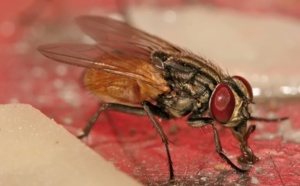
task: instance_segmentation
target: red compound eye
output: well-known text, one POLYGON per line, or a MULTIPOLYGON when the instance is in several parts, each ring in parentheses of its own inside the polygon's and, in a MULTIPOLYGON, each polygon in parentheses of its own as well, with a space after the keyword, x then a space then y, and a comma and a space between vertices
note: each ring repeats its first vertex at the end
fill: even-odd
POLYGON ((227 84, 226 84, 223 83, 218 85, 212 95, 210 102, 210 111, 213 116, 218 122, 223 123, 227 123, 230 119, 232 116, 235 106, 235 99, 234 95, 232 91, 227 84))
POLYGON ((251 101, 253 99, 253 95, 252 88, 249 82, 244 78, 240 76, 233 76, 232 78, 236 79, 242 82, 245 86, 248 92, 250 97, 249 98, 251 101))

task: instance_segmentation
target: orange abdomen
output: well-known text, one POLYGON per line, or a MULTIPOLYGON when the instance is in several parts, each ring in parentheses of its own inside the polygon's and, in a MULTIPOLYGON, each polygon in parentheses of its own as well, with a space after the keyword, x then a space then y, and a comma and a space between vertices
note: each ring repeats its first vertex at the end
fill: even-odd
POLYGON ((159 90, 153 86, 149 85, 148 83, 123 76, 106 72, 101 70, 87 69, 84 76, 84 84, 87 89, 97 96, 100 100, 104 102, 115 103, 123 104, 133 106, 139 106, 142 101, 147 101, 154 102, 158 95, 169 91, 168 87, 163 90, 159 90))

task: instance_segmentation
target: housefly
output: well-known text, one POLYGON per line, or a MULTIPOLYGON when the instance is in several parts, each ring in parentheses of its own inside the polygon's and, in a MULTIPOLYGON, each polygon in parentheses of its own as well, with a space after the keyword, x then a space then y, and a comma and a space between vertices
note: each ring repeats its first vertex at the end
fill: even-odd
POLYGON ((255 125, 247 125, 247 121, 254 120, 271 122, 284 120, 288 118, 265 119, 251 116, 248 106, 253 103, 253 95, 251 86, 247 80, 240 76, 230 76, 223 72, 219 67, 203 57, 196 55, 170 43, 126 24, 106 17, 82 16, 76 20, 83 31, 97 42, 93 44, 52 44, 41 46, 37 49, 44 55, 56 61, 86 68, 83 81, 86 88, 98 97, 105 104, 102 104, 83 130, 83 134, 79 138, 86 137, 89 133, 102 111, 107 110, 112 110, 137 115, 145 115, 149 117, 163 141, 166 151, 170 176, 170 180, 174 180, 174 173, 171 155, 169 149, 169 140, 155 116, 167 120, 187 116, 187 124, 193 127, 212 126, 215 142, 216 152, 234 169, 239 172, 247 172, 249 168, 241 168, 233 163, 223 152, 218 132, 215 125, 218 124, 229 129, 240 144, 241 156, 238 157, 238 162, 243 165, 252 164, 259 160, 248 145, 248 138, 255 129, 255 125))

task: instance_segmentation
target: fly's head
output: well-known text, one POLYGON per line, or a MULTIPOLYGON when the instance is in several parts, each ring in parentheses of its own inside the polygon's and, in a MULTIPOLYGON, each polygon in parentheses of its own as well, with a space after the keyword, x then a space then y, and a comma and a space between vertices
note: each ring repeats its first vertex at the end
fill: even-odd
POLYGON ((209 109, 210 113, 214 119, 221 124, 226 127, 233 128, 246 123, 251 117, 250 112, 249 106, 252 102, 253 98, 252 88, 249 82, 244 78, 240 76, 229 77, 224 79, 221 83, 217 85, 212 94, 209 103, 209 109))
POLYGON ((253 95, 251 86, 247 80, 240 76, 234 76, 222 79, 224 80, 216 86, 210 98, 209 105, 209 110, 211 115, 214 120, 220 123, 224 126, 230 128, 233 135, 240 143, 241 156, 238 157, 238 162, 244 164, 252 164, 258 161, 258 158, 254 154, 252 150, 248 145, 248 139, 250 135, 255 129, 255 125, 251 125, 247 128, 247 121, 249 120, 264 121, 268 122, 281 121, 288 119, 287 117, 277 118, 272 119, 255 117, 251 116, 249 106, 253 101, 253 95))

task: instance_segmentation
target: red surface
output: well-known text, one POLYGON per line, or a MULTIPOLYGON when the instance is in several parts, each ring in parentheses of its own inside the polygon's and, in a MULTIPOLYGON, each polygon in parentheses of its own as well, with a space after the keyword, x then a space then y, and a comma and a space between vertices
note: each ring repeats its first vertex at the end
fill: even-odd
MULTIPOLYGON (((41 17, 38 17, 27 26, 17 25, 12 31, 6 30, 1 27, 4 21, 15 21, 20 20, 19 12, 33 1, 21 2, 16 8, 16 2, 2 6, 0 20, 1 33, 0 38, 1 42, 0 47, 1 64, 0 73, 0 103, 22 102, 30 104, 39 109, 48 116, 55 119, 59 123, 64 124, 70 131, 79 132, 89 118, 97 109, 97 99, 84 90, 80 82, 83 69, 52 62, 39 55, 35 50, 35 46, 43 42, 45 38, 34 35, 32 28, 36 28, 43 21, 43 25, 52 24, 51 31, 58 29, 54 23, 62 20, 61 18, 45 19, 53 14, 67 16, 83 13, 96 3, 92 1, 82 4, 76 1, 70 2, 51 1, 41 13, 41 17), (73 11, 77 13, 69 13, 73 11)), ((215 184, 230 185, 234 184, 247 185, 296 185, 300 183, 299 169, 300 165, 300 155, 299 144, 291 142, 284 143, 280 137, 271 140, 265 139, 255 139, 259 135, 267 133, 275 134, 278 130, 279 123, 260 123, 258 129, 249 140, 250 145, 261 161, 257 162, 248 174, 238 174, 229 167, 215 152, 215 147, 212 133, 210 128, 194 129, 187 126, 184 120, 173 120, 161 123, 172 142, 170 148, 173 159, 177 184, 195 185, 199 184, 206 185, 215 184)), ((165 150, 159 137, 148 118, 132 116, 120 113, 111 112, 102 114, 90 137, 89 143, 93 149, 112 162, 118 167, 143 183, 153 185, 166 183, 168 179, 168 171, 165 150)), ((298 111, 300 107, 300 101, 275 102, 260 104, 255 110, 257 115, 264 116, 271 113, 280 116, 289 116, 295 130, 300 130, 298 111)), ((261 2, 257 4, 250 3, 249 9, 261 11, 268 7, 275 12, 287 12, 291 15, 297 15, 300 9, 298 1, 284 1, 294 3, 295 6, 283 3, 279 7, 280 1, 270 1, 268 5, 261 6, 261 2), (293 10, 298 6, 298 11, 293 10)), ((238 144, 227 129, 220 128, 221 142, 229 157, 234 160, 239 155, 238 144)), ((240 1, 240 4, 235 1, 217 1, 210 1, 223 6, 244 9, 248 1, 240 1)), ((109 1, 99 1, 109 7, 114 7, 109 1)))

